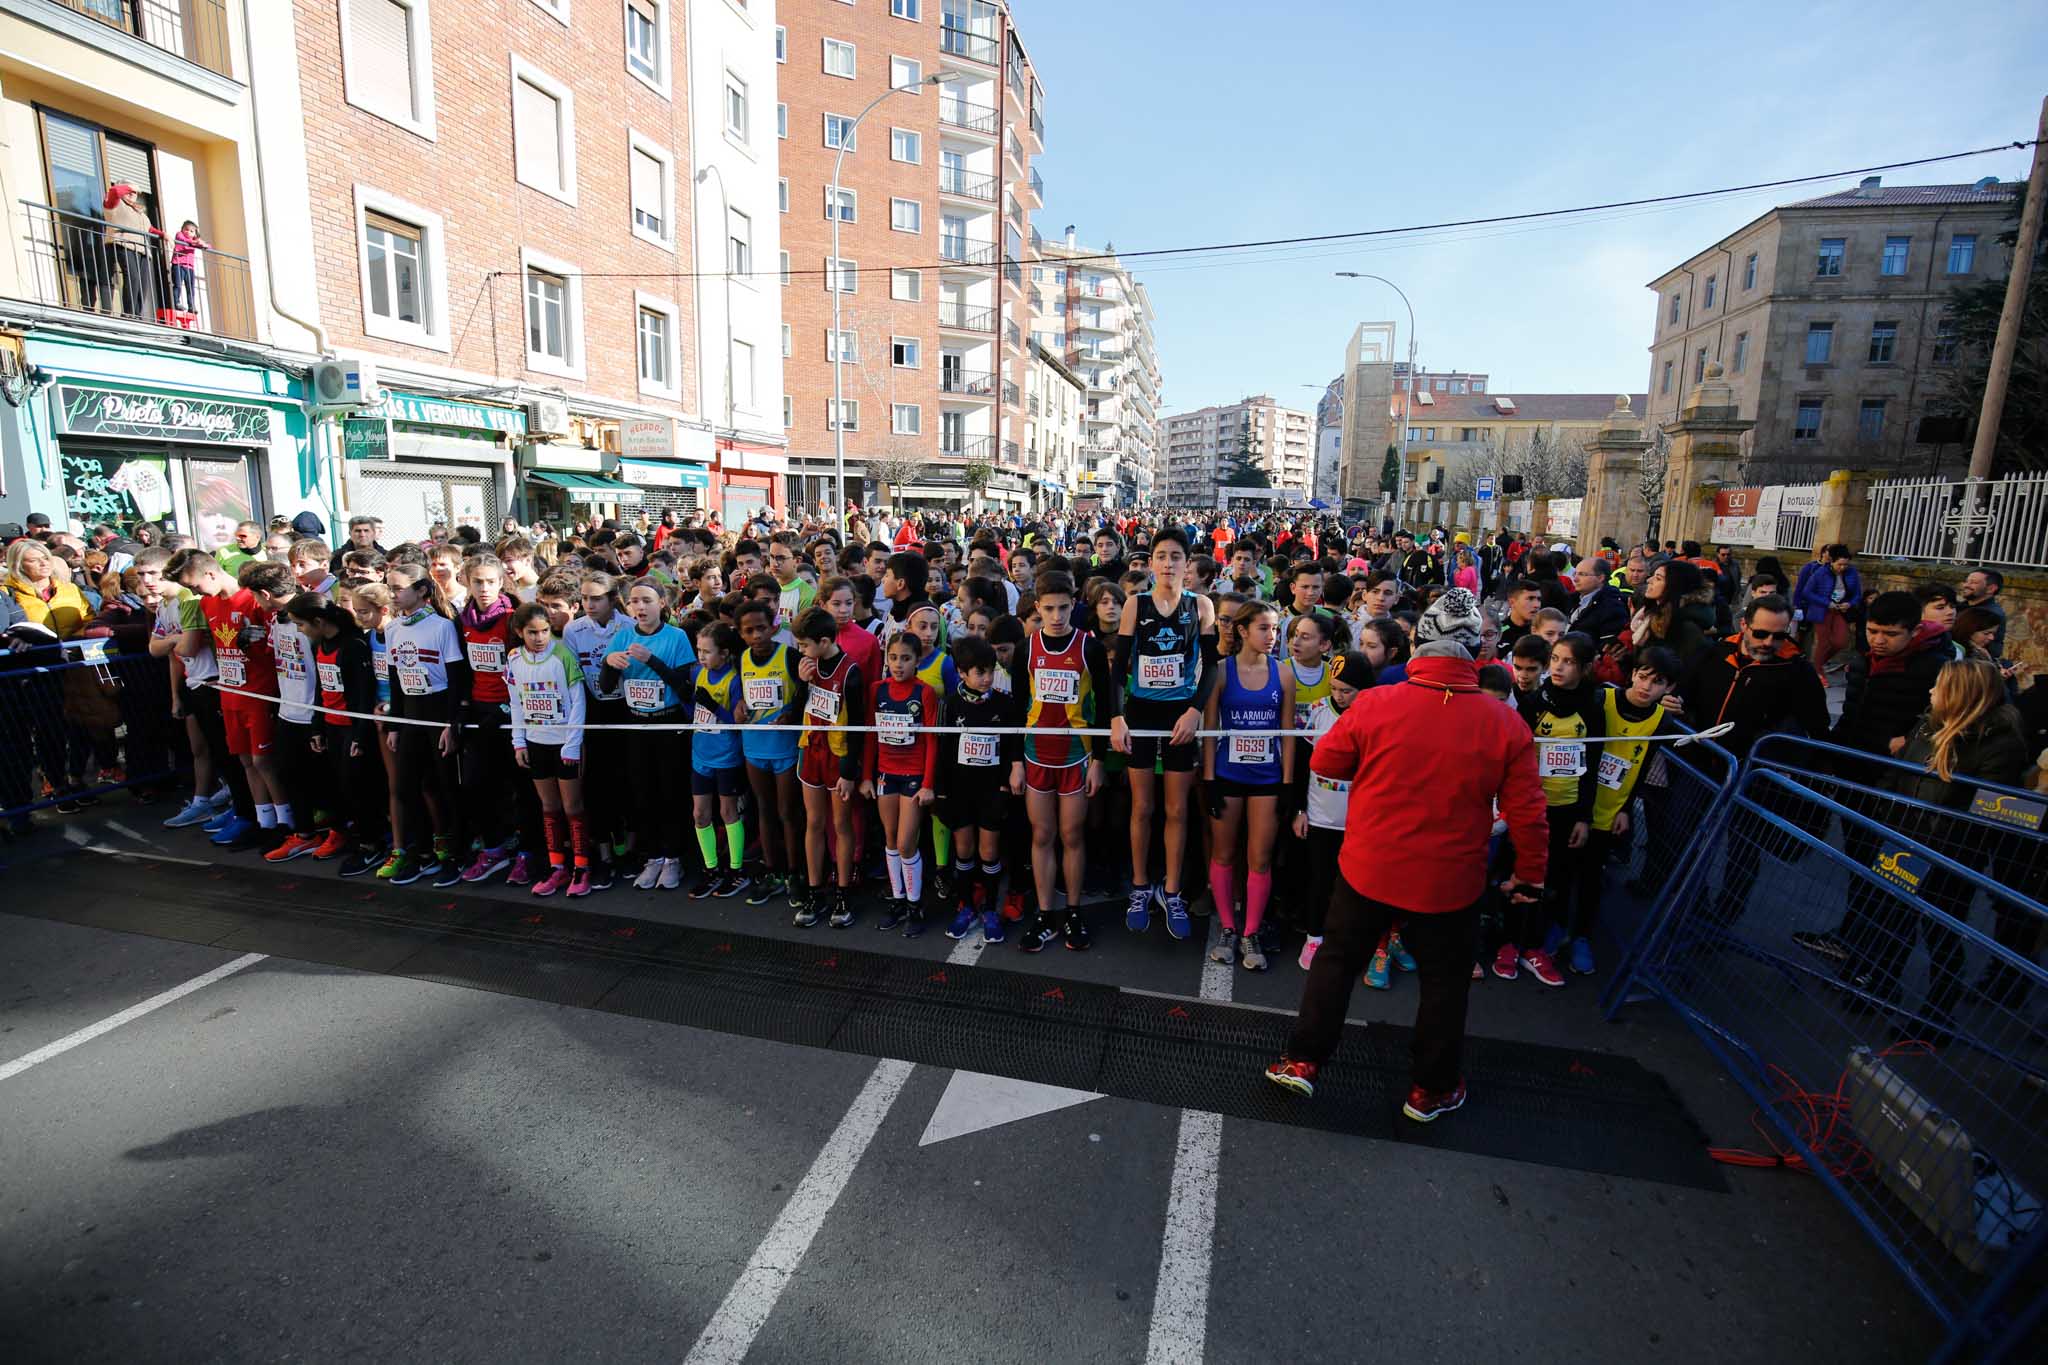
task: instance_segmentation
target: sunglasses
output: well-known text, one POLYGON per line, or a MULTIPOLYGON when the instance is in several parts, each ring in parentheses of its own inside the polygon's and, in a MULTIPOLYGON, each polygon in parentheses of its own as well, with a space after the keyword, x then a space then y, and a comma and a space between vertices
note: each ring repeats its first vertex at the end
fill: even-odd
POLYGON ((1793 639, 1793 633, 1789 631, 1767 631, 1751 628, 1748 632, 1751 639, 1760 642, 1768 642, 1793 639))

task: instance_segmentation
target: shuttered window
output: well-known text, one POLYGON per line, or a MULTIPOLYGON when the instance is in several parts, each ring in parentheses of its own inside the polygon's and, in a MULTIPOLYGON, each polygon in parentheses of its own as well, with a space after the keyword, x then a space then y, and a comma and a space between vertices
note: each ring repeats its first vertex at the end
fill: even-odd
POLYGON ((561 163, 562 127, 560 102, 552 95, 526 79, 516 79, 514 101, 517 174, 523 182, 559 194, 564 188, 561 163))
POLYGON ((633 220, 635 226, 666 240, 668 230, 667 214, 663 191, 663 168, 659 160, 638 148, 630 150, 630 174, 633 220))
POLYGON ((348 81, 351 100, 385 117, 410 122, 418 120, 412 7, 397 0, 346 0, 350 25, 350 43, 348 81))

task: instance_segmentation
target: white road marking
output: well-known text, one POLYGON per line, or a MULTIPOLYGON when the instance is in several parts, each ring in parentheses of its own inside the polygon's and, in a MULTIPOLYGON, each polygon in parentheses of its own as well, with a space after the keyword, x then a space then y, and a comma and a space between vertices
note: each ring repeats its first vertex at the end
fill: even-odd
MULTIPOLYGON (((1203 1359, 1213 1257, 1216 1204, 1219 1184, 1222 1116, 1207 1111, 1182 1110, 1146 1356, 1147 1365, 1195 1365, 1203 1359)), ((1202 999, 1227 1002, 1232 998, 1234 963, 1208 962, 1205 949, 1200 988, 1202 999)), ((1209 941, 1213 943, 1217 925, 1212 921, 1209 941)))
POLYGON ((82 1045, 265 959, 265 954, 247 954, 0 1066, 0 1081, 5 1081, 33 1067, 82 1045))
POLYGON ((920 1147, 1103 1098, 1099 1093, 961 1070, 954 1071, 919 1141, 920 1147))
POLYGON ((193 867, 212 867, 218 865, 214 861, 174 856, 141 849, 124 849, 102 844, 88 844, 81 846, 83 851, 141 861, 155 861, 193 867))
POLYGON ((879 1062, 687 1356, 685 1365, 737 1365, 746 1355, 785 1289, 793 1280, 808 1249, 900 1093, 914 1066, 908 1062, 885 1058, 879 1062))

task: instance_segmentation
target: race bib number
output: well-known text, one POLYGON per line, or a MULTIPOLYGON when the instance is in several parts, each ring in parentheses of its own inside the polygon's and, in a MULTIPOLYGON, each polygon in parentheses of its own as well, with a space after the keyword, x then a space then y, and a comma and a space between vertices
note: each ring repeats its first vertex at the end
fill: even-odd
POLYGON ((901 712, 878 711, 875 716, 880 742, 894 746, 909 746, 915 741, 913 718, 909 713, 901 712))
POLYGON ((344 689, 340 668, 338 664, 326 663, 319 663, 317 667, 318 685, 321 691, 329 693, 341 693, 344 689))
POLYGON ((777 711, 783 706, 783 681, 780 677, 748 678, 743 683, 743 695, 746 707, 751 711, 777 711))
POLYGON ((1616 753, 1602 753, 1596 772, 1596 779, 1599 785, 1611 789, 1620 790, 1632 766, 1631 762, 1616 753))
POLYGON ((994 735, 970 733, 959 735, 958 762, 965 766, 990 767, 997 766, 999 759, 999 737, 994 735))
POLYGON ((244 659, 237 655, 222 655, 218 660, 218 667, 221 682, 226 686, 239 687, 246 685, 246 664, 244 659))
POLYGON ((373 649, 373 671, 378 678, 383 678, 387 675, 388 663, 388 650, 381 645, 373 649))
POLYGON ((1144 690, 1165 690, 1179 687, 1184 681, 1186 659, 1182 654, 1156 656, 1141 656, 1138 661, 1138 679, 1140 688, 1144 690))
POLYGON ((806 706, 806 716, 822 721, 829 722, 837 721, 840 705, 840 692, 820 687, 812 687, 806 706))
POLYGON ((472 641, 467 646, 468 659, 472 669, 481 672, 502 672, 504 668, 505 650, 503 641, 472 641))
POLYGON ((523 723, 528 726, 551 726, 561 724, 565 718, 562 707, 554 694, 530 691, 524 691, 521 695, 521 714, 523 723))
POLYGON ((652 712, 662 709, 666 685, 659 679, 627 678, 624 682, 626 701, 630 709, 642 712, 652 712))
POLYGON ((1545 778, 1575 778, 1585 773, 1585 746, 1581 741, 1542 743, 1539 747, 1539 774, 1545 778))
POLYGON ((703 726, 709 726, 718 724, 718 716, 712 709, 701 704, 697 704, 694 708, 692 717, 694 725, 703 726))
POLYGON ((1232 763, 1262 765, 1271 761, 1273 741, 1268 738, 1252 736, 1232 735, 1230 739, 1229 756, 1232 763))
POLYGON ((401 665, 398 670, 398 678, 401 690, 407 695, 424 695, 428 693, 430 686, 427 670, 421 667, 401 665))
POLYGON ((1074 670, 1048 669, 1036 672, 1033 676, 1037 697, 1042 703, 1069 705, 1078 704, 1080 696, 1080 673, 1074 670))

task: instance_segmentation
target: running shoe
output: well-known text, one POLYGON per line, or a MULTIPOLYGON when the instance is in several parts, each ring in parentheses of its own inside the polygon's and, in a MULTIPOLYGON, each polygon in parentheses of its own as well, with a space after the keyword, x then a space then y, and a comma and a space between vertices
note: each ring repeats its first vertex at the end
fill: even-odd
POLYGON ((1363 977, 1364 984, 1372 989, 1385 990, 1390 989, 1390 956, 1386 946, 1382 945, 1373 954, 1363 977))
POLYGON ((195 796, 178 811, 162 822, 162 827, 175 829, 205 824, 211 821, 215 814, 213 806, 207 799, 195 796))
POLYGON ((723 896, 723 877, 718 873, 713 871, 702 873, 688 894, 691 900, 701 900, 723 896))
POLYGON ((232 792, 224 782, 216 791, 204 799, 206 804, 217 814, 230 808, 232 803, 232 792))
POLYGON ((1019 890, 1012 890, 1006 895, 1001 911, 1001 917, 1010 922, 1021 922, 1025 916, 1025 904, 1023 892, 1019 890))
POLYGON ((1242 969, 1250 971, 1264 971, 1268 969, 1268 959, 1258 934, 1246 934, 1240 941, 1240 965, 1242 969))
POLYGON ((210 841, 214 846, 227 847, 236 844, 258 832, 258 827, 252 822, 243 820, 238 817, 231 817, 229 821, 218 829, 212 836, 210 841))
POLYGON ((316 860, 327 861, 339 856, 349 848, 349 842, 341 830, 337 828, 329 831, 312 853, 316 860))
POLYGON ((893 897, 884 899, 875 927, 880 931, 888 931, 899 927, 907 917, 910 908, 908 900, 893 897))
POLYGON ((1265 1068, 1265 1076, 1271 1082, 1305 1097, 1313 1097, 1319 1068, 1317 1064, 1284 1057, 1265 1068))
POLYGON ((787 894, 784 879, 771 875, 752 878, 750 891, 743 902, 750 907, 763 905, 780 895, 787 894))
POLYGON ((548 897, 566 888, 571 878, 570 869, 565 865, 551 866, 547 875, 532 885, 531 894, 537 897, 548 897))
POLYGON ((590 875, 586 886, 589 891, 607 891, 613 888, 617 874, 616 863, 607 857, 601 860, 589 869, 590 875))
POLYGON ((1229 929, 1219 929, 1217 942, 1209 950, 1209 960, 1224 965, 1230 965, 1236 960, 1238 935, 1237 931, 1229 929))
POLYGON ((728 897, 735 896, 748 889, 754 880, 742 871, 733 871, 724 878, 723 890, 718 894, 728 897))
POLYGON ((636 889, 651 890, 655 888, 666 865, 666 860, 659 858, 649 858, 633 884, 636 889))
POLYGON ((1454 1090, 1446 1092, 1431 1092, 1419 1086, 1412 1086, 1402 1111, 1407 1118, 1420 1123, 1431 1123, 1442 1115, 1462 1107, 1467 1098, 1467 1088, 1462 1079, 1454 1090))
POLYGON ((449 872, 459 871, 454 864, 441 862, 431 857, 415 858, 408 855, 411 865, 391 878, 394 885, 405 885, 424 879, 430 879, 449 872))
POLYGON ((1166 927, 1170 936, 1177 940, 1185 940, 1190 937, 1191 925, 1188 903, 1183 895, 1177 892, 1166 892, 1163 896, 1166 927))
POLYGON ((588 896, 594 888, 591 871, 587 866, 575 868, 572 873, 566 893, 569 898, 577 898, 588 896))
POLYGON ((512 858, 503 847, 491 848, 481 848, 470 863, 460 874, 460 880, 465 883, 479 883, 511 867, 512 858))
POLYGON ((1503 944, 1495 956, 1492 967, 1493 976, 1505 981, 1518 980, 1520 956, 1514 944, 1503 944))
POLYGON ((1595 973, 1595 959, 1589 937, 1580 937, 1572 940, 1569 951, 1569 967, 1573 973, 1581 975, 1590 975, 1595 973))
POLYGON ((1062 937, 1065 948, 1075 951, 1084 951, 1091 945, 1091 935, 1081 911, 1069 909, 1065 914, 1062 929, 1062 937))
POLYGON ((1149 928, 1151 907, 1154 896, 1153 888, 1148 885, 1140 886, 1134 885, 1128 894, 1125 922, 1128 930, 1135 933, 1143 933, 1149 928))
POLYGON ((437 851, 423 869, 423 876, 429 879, 433 886, 441 889, 452 888, 462 883, 464 868, 457 858, 437 851))
POLYGON ((936 866, 933 871, 932 892, 940 903, 952 898, 953 886, 953 876, 951 866, 936 866))
POLYGON ((532 853, 520 852, 514 856, 507 877, 507 886, 523 886, 531 884, 534 880, 539 861, 532 853))
POLYGON ((856 913, 851 902, 850 896, 846 889, 840 888, 835 892, 829 922, 831 928, 850 928, 855 923, 856 913))
POLYGON ((1565 983, 1565 978, 1558 970, 1550 954, 1541 950, 1531 950, 1521 955, 1521 965, 1542 984, 1548 987, 1562 987, 1565 983))
POLYGON ((971 904, 961 904, 945 930, 946 937, 957 941, 965 938, 974 931, 979 917, 971 904))
POLYGON ((812 898, 807 896, 793 913, 792 922, 796 927, 805 928, 815 927, 819 920, 819 910, 821 898, 812 898))
POLYGON ((386 856, 380 847, 360 844, 349 857, 344 859, 339 869, 339 875, 346 878, 364 875, 379 870, 386 856))
POLYGON ((657 885, 661 890, 675 890, 680 888, 682 862, 679 858, 666 858, 661 860, 661 867, 658 874, 657 885))
POLYGON ((903 926, 903 936, 908 939, 914 939, 922 936, 926 928, 926 913, 920 904, 909 903, 903 926))
POLYGON ((1320 937, 1312 936, 1305 940, 1298 958, 1298 965, 1302 970, 1307 971, 1311 969, 1315 955, 1320 946, 1322 941, 1320 937))
POLYGON ((1019 942, 1020 950, 1026 953, 1037 953, 1060 939, 1060 930, 1048 915, 1039 914, 1026 921, 1019 942))
POLYGON ((392 881, 396 884, 405 884, 417 877, 418 863, 411 853, 402 849, 394 849, 374 874, 379 879, 392 881))
POLYGON ((980 911, 980 919, 984 942, 991 944, 999 944, 1005 941, 1005 933, 1004 920, 998 912, 992 909, 980 911))
POLYGON ((1397 930, 1391 933, 1388 941, 1387 950, 1395 968, 1404 973, 1412 973, 1418 970, 1416 960, 1403 943, 1397 930))
POLYGON ((1796 931, 1791 936, 1792 942, 1800 948, 1837 965, 1846 962, 1851 955, 1848 945, 1833 931, 1816 932, 1810 931, 1796 931))
POLYGON ((216 811, 202 826, 203 832, 210 834, 217 833, 238 818, 231 804, 216 811))

